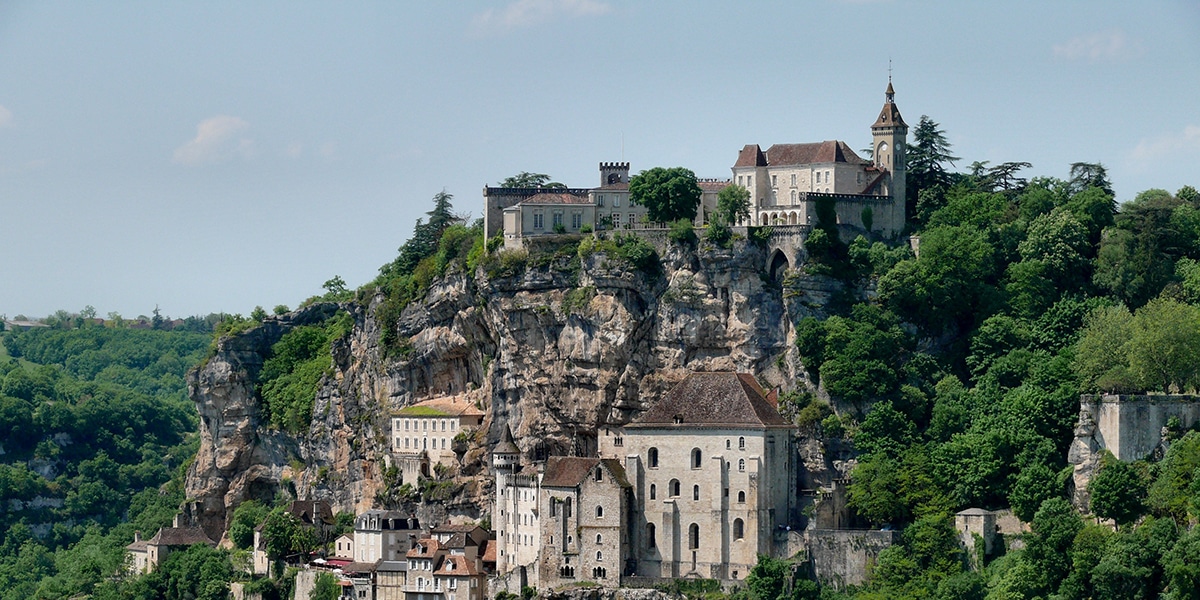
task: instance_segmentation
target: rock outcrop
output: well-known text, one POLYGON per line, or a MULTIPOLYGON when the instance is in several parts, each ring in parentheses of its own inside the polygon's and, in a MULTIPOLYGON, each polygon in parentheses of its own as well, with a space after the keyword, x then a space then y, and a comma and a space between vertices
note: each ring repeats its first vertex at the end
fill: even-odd
MULTIPOLYGON (((332 344, 334 371, 321 382, 308 431, 295 436, 270 428, 261 420, 255 379, 272 345, 290 328, 327 319, 339 306, 320 303, 282 317, 268 317, 259 327, 220 341, 215 356, 189 376, 189 391, 201 415, 201 450, 187 477, 188 512, 215 538, 220 536, 235 505, 249 498, 269 499, 283 488, 301 497, 330 500, 338 511, 359 511, 376 506, 380 492, 397 483, 389 472, 390 412, 430 397, 463 395, 488 413, 482 428, 463 459, 450 500, 443 505, 449 514, 477 518, 491 488, 483 467, 487 450, 510 425, 526 460, 551 454, 585 454, 595 451, 598 426, 627 423, 690 371, 736 370, 755 373, 770 388, 805 380, 792 341, 792 317, 811 308, 789 307, 782 286, 764 274, 765 251, 755 245, 740 241, 731 249, 664 247, 661 273, 646 274, 596 252, 569 266, 564 260, 526 268, 511 276, 489 278, 483 268, 472 274, 454 270, 434 282, 423 299, 408 306, 396 322, 382 323, 376 316, 383 297, 340 306, 355 318, 353 332, 332 344), (409 342, 404 353, 389 358, 379 342, 385 326, 409 342)), ((426 523, 448 514, 421 514, 426 523)))

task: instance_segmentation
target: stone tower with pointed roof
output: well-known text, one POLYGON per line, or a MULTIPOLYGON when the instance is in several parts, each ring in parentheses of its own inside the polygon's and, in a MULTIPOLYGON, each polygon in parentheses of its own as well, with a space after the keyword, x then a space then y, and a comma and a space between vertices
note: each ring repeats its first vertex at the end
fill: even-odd
POLYGON ((894 89, 890 80, 885 93, 885 102, 876 121, 871 127, 873 138, 873 149, 874 165, 885 174, 884 191, 892 197, 895 204, 893 208, 900 210, 899 219, 903 222, 906 199, 906 142, 908 129, 894 101, 894 89))

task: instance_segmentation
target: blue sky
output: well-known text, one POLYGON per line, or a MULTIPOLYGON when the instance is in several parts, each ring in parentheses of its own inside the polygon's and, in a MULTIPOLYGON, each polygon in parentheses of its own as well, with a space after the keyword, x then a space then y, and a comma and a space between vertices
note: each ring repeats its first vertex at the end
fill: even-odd
POLYGON ((1032 162, 1028 175, 1066 176, 1071 161, 1103 162, 1122 202, 1145 189, 1200 185, 1200 2, 1005 2, 839 1, 734 3, 603 0, 509 0, 493 2, 0 2, 0 314, 37 316, 90 306, 132 317, 159 308, 173 316, 298 304, 336 274, 355 287, 367 282, 394 256, 437 191, 451 192, 457 211, 480 215, 482 187, 523 170, 546 173, 571 186, 595 186, 600 161, 628 160, 635 171, 655 166, 686 166, 702 177, 726 177, 741 146, 840 139, 862 149, 881 104, 891 59, 897 104, 911 126, 925 113, 943 126, 964 169, 974 160, 1032 162))

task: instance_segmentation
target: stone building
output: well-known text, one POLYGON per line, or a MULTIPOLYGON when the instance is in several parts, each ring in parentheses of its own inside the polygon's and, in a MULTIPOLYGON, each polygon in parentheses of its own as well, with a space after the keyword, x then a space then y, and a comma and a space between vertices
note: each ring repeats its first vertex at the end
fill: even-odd
POLYGON ((479 427, 485 413, 468 400, 460 397, 444 397, 430 400, 406 407, 394 413, 392 417, 392 452, 400 468, 403 481, 415 484, 420 476, 429 477, 431 465, 453 466, 457 464, 457 456, 454 450, 454 439, 459 433, 479 427))
MULTIPOLYGON (((780 415, 752 375, 741 373, 692 373, 635 421, 602 437, 601 456, 621 457, 638 506, 637 521, 632 527, 630 556, 636 561, 636 574, 651 577, 698 577, 728 580, 743 580, 757 561, 757 554, 777 555, 776 536, 797 518, 794 426, 780 415)), ((787 544, 785 535, 779 541, 780 551, 787 544)))
MULTIPOLYGON (((485 231, 489 237, 503 232, 506 248, 521 248, 524 239, 534 236, 557 233, 578 233, 585 231, 628 230, 650 228, 662 228, 664 224, 647 222, 647 208, 631 203, 629 190, 630 162, 603 162, 599 164, 600 184, 597 188, 485 188, 485 231), (498 226, 493 228, 486 215, 497 213, 498 226)), ((716 207, 718 192, 731 184, 731 180, 711 179, 699 179, 697 183, 701 191, 701 200, 695 220, 695 226, 703 226, 716 207)))
POLYGON ((552 457, 535 472, 521 473, 520 453, 507 430, 491 456, 498 484, 492 522, 497 532, 497 573, 508 578, 501 585, 512 590, 528 585, 551 587, 582 580, 615 587, 626 576, 657 578, 699 577, 733 581, 744 580, 760 555, 788 554, 787 529, 798 517, 793 425, 782 417, 752 375, 733 373, 692 373, 635 421, 623 427, 607 429, 600 437, 599 458, 552 457))
POLYGON ((163 527, 151 538, 147 540, 142 539, 140 532, 135 532, 134 542, 125 547, 130 558, 130 571, 134 574, 150 573, 174 551, 183 550, 192 545, 197 544, 216 546, 216 542, 212 541, 200 527, 179 527, 179 516, 172 527, 163 527))
POLYGON ((606 587, 618 587, 630 544, 626 534, 631 521, 629 511, 632 506, 631 487, 619 460, 575 457, 552 457, 546 462, 539 498, 539 513, 544 524, 540 532, 540 551, 538 580, 550 586, 579 581, 591 581, 606 587))
POLYGON ((774 144, 764 152, 757 144, 748 144, 740 151, 733 167, 733 183, 750 190, 754 225, 816 225, 818 201, 830 201, 834 206, 838 223, 876 231, 888 235, 900 232, 905 223, 906 179, 906 145, 907 127, 894 101, 894 89, 889 81, 885 96, 885 103, 872 127, 873 160, 862 159, 845 142, 833 140, 813 143, 774 144))
POLYGON ((373 563, 378 560, 395 561, 403 560, 406 554, 423 534, 416 518, 397 511, 370 510, 356 516, 353 540, 353 557, 355 562, 366 563, 373 563))

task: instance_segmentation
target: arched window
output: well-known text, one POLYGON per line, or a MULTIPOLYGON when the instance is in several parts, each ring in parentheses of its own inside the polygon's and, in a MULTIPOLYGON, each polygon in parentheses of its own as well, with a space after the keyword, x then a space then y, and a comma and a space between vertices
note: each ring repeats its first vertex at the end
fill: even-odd
POLYGON ((602 536, 601 534, 597 534, 596 537, 596 544, 601 544, 602 542, 602 536))
POLYGON ((563 516, 568 519, 572 517, 572 498, 568 497, 565 501, 564 505, 563 516))
POLYGON ((681 485, 678 479, 672 479, 669 483, 669 495, 672 497, 679 497, 681 485))
POLYGON ((700 498, 699 499, 700 492, 700 488, 698 485, 694 485, 693 488, 693 500, 697 502, 700 498))
POLYGON ((656 548, 656 529, 654 523, 648 523, 646 526, 646 543, 648 548, 656 548))
POLYGON ((742 519, 739 518, 734 520, 733 527, 733 537, 736 541, 744 538, 744 523, 742 519))
POLYGON ((601 551, 597 551, 596 554, 596 560, 598 561, 602 560, 602 553, 601 551))
POLYGON ((602 518, 603 516, 603 508, 601 505, 597 505, 595 511, 596 517, 598 518, 602 518))
POLYGON ((745 491, 739 491, 738 494, 738 503, 745 503, 746 499, 746 496, 745 491))
POLYGON ((649 468, 656 468, 659 466, 658 453, 658 449, 653 447, 648 449, 648 464, 649 468))
POLYGON ((698 448, 694 448, 691 452, 691 465, 693 469, 697 469, 701 468, 702 456, 701 450, 698 448))
POLYGON ((739 459, 738 464, 738 470, 741 471, 745 471, 745 459, 739 459))
POLYGON ((694 550, 699 548, 699 544, 700 534, 698 525, 694 523, 689 526, 689 548, 694 550))
POLYGON ((558 514, 558 498, 550 498, 550 518, 556 518, 558 514))
POLYGON ((731 441, 732 440, 728 439, 726 441, 726 449, 731 449, 731 441))
POLYGON ((745 438, 743 437, 739 437, 739 450, 744 450, 745 448, 745 438))
POLYGON ((656 486, 655 484, 651 484, 649 490, 649 499, 653 500, 656 499, 656 486))

